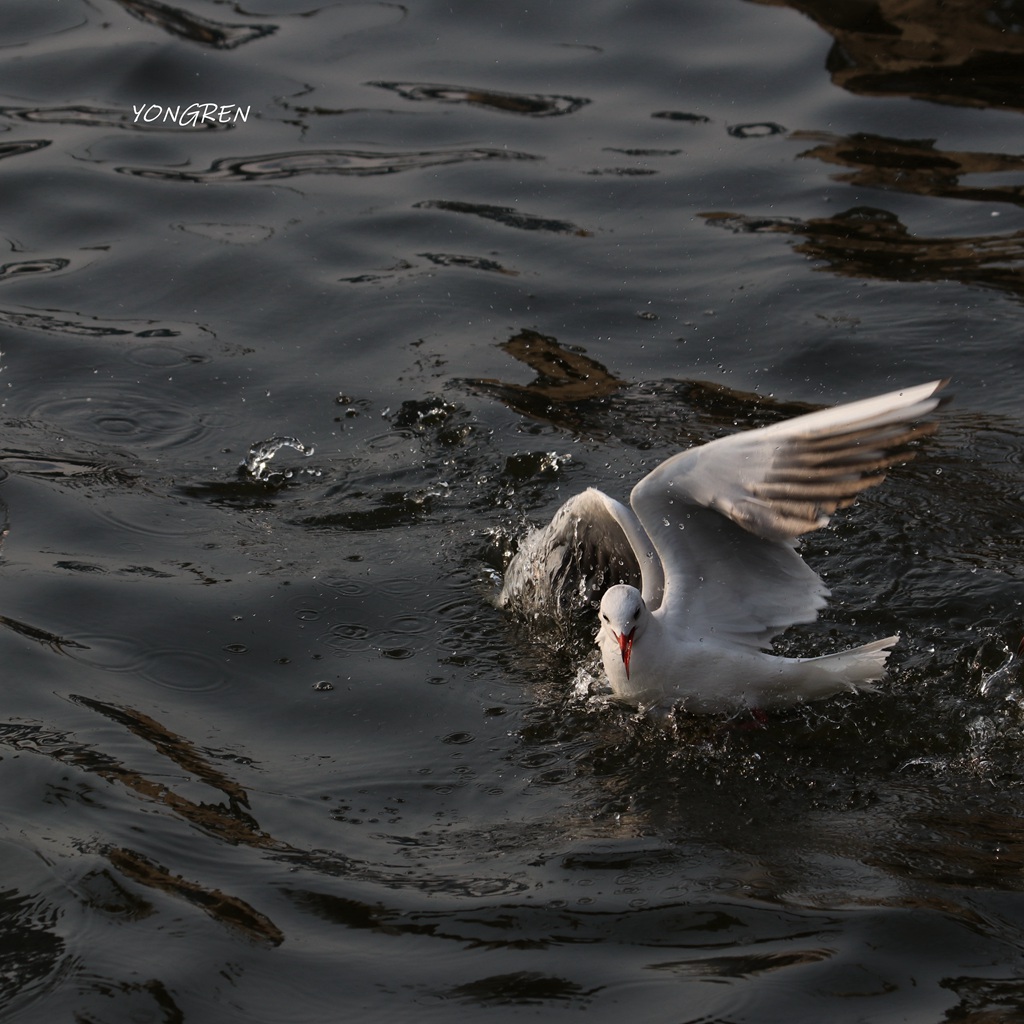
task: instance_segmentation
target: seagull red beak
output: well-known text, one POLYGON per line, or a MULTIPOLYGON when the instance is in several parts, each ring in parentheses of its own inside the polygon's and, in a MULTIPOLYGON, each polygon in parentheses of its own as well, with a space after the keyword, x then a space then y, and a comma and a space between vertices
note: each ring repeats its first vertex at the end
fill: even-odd
POLYGON ((614 634, 619 644, 627 678, 629 680, 629 665, 636 627, 634 626, 628 633, 614 634))

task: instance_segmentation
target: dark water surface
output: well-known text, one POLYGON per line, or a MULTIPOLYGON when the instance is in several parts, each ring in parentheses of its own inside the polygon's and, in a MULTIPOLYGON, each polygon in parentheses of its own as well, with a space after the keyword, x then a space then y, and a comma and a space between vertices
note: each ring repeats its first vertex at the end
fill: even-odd
POLYGON ((1013 674, 981 686, 1024 631, 1024 443, 1020 365, 1024 255, 1024 18, 1018 4, 665 1, 324 3, 314 0, 6 0, 0 13, 0 510, 8 528, 0 564, 0 779, 0 1013, 6 1021, 253 1021, 586 1019, 594 1021, 1006 1021, 1024 1002, 1024 691, 1013 674), (489 603, 514 538, 588 483, 623 497, 639 474, 679 447, 806 409, 948 375, 956 401, 917 458, 804 546, 835 592, 823 621, 782 638, 785 651, 811 655, 902 631, 883 692, 775 716, 762 730, 682 719, 667 729, 588 694, 591 625, 557 633, 509 621, 489 603), (245 122, 136 121, 134 110, 197 103, 248 110, 245 122), (315 453, 282 447, 259 479, 238 469, 252 443, 292 436, 315 453))

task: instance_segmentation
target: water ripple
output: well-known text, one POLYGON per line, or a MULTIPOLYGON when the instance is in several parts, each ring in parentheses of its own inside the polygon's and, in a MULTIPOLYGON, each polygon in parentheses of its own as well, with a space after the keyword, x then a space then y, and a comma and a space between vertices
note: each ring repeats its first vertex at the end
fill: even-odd
MULTIPOLYGON (((0 309, 0 324, 14 328, 83 337, 98 338, 135 336, 140 338, 171 337, 194 332, 208 333, 206 328, 196 324, 173 324, 168 326, 165 321, 147 320, 120 320, 116 321, 64 311, 49 311, 41 312, 27 308, 0 309)), ((57 266, 50 266, 46 270, 57 270, 57 266)))
POLYGON ((795 236, 794 250, 821 263, 822 267, 839 276, 894 281, 957 281, 967 285, 983 286, 1018 295, 1024 292, 1024 231, 968 237, 915 235, 891 211, 869 207, 855 207, 830 217, 807 219, 771 215, 753 216, 732 212, 706 212, 699 214, 708 224, 739 233, 775 232, 795 236))
POLYGON ((256 224, 240 224, 206 223, 199 222, 174 225, 176 229, 220 242, 238 245, 254 244, 265 241, 273 236, 274 228, 256 224))
POLYGON ((414 204, 415 209, 436 209, 448 212, 473 215, 521 230, 534 230, 573 235, 581 237, 591 237, 592 233, 571 222, 529 214, 510 207, 479 203, 445 200, 425 200, 414 204))
POLYGON ((591 101, 585 98, 545 94, 528 94, 476 89, 452 85, 380 81, 367 84, 394 91, 407 100, 467 104, 501 112, 534 117, 559 116, 574 113, 591 101))
POLYGON ((51 259, 38 259, 13 262, 0 265, 0 281, 20 276, 33 276, 44 273, 52 273, 66 268, 71 262, 66 258, 53 258, 51 259))
POLYGON ((162 343, 133 345, 126 354, 128 360, 139 365, 164 369, 172 367, 198 364, 208 362, 209 356, 194 352, 170 344, 162 343))
POLYGON ((138 672, 144 665, 145 659, 137 639, 125 635, 113 634, 80 634, 74 651, 69 652, 74 659, 97 668, 113 672, 138 672))
POLYGON ((157 26, 169 34, 188 41, 221 50, 232 49, 276 32, 277 26, 270 24, 239 25, 213 21, 157 0, 117 0, 127 12, 140 20, 157 26))
POLYGON ((783 126, 773 122, 760 122, 733 125, 728 127, 727 131, 730 136, 743 139, 764 137, 772 135, 785 134, 786 130, 783 126))
POLYGON ((518 276, 518 271, 507 268, 497 261, 492 259, 477 256, 449 253, 438 253, 424 252, 417 254, 438 266, 449 267, 462 267, 472 269, 499 273, 511 276, 518 276))
POLYGON ((222 666, 211 656, 202 654, 188 648, 165 647, 145 652, 141 673, 143 677, 167 689, 197 693, 222 689, 227 684, 227 676, 222 666))
POLYGON ((651 114, 652 118, 696 124, 707 124, 711 122, 710 118, 704 115, 689 112, 679 111, 667 110, 665 111, 658 111, 651 114))
POLYGON ((125 109, 95 107, 83 104, 46 107, 24 107, 10 106, 0 107, 0 116, 25 122, 88 127, 111 128, 144 132, 165 131, 175 132, 220 131, 230 130, 231 124, 222 124, 211 120, 199 119, 196 124, 176 122, 167 124, 136 119, 133 113, 125 109))
POLYGON ((0 143, 0 159, 8 157, 18 156, 37 151, 46 147, 51 144, 50 140, 24 140, 17 142, 10 142, 0 143))
MULTIPOLYGON (((155 504, 152 494, 141 492, 121 493, 112 501, 97 504, 93 511, 100 520, 110 524, 120 531, 125 531, 152 539, 159 538, 164 539, 189 537, 205 538, 213 527, 211 516, 202 515, 195 507, 188 508, 177 502, 155 504)), ((194 570, 203 583, 215 582, 212 577, 203 575, 201 570, 194 570)))
POLYGON ((475 148, 464 149, 387 153, 358 150, 311 150, 260 155, 237 159, 222 159, 213 162, 208 170, 195 172, 170 169, 135 167, 119 167, 119 173, 155 180, 182 181, 203 183, 257 181, 286 179, 309 174, 329 174, 362 176, 385 174, 465 162, 495 160, 535 160, 533 155, 501 149, 475 148))
POLYGON ((97 383, 88 387, 46 394, 26 410, 27 416, 55 424, 79 438, 97 442, 121 444, 158 450, 181 447, 202 439, 217 426, 216 418, 166 394, 148 394, 144 391, 128 393, 120 381, 97 383))
POLYGON ((374 643, 369 639, 370 631, 368 627, 362 624, 346 622, 336 624, 318 638, 320 642, 335 652, 351 654, 367 652, 372 649, 374 643))
POLYGON ((1019 205, 1024 197, 1024 188, 1016 181, 1024 167, 1024 158, 1019 155, 977 151, 936 149, 935 140, 896 138, 866 133, 856 133, 846 136, 825 132, 798 131, 793 133, 792 139, 816 142, 814 147, 800 154, 801 158, 818 160, 841 169, 833 179, 861 188, 880 189, 917 195, 1019 205), (1009 181, 997 176, 1011 176, 1009 181))

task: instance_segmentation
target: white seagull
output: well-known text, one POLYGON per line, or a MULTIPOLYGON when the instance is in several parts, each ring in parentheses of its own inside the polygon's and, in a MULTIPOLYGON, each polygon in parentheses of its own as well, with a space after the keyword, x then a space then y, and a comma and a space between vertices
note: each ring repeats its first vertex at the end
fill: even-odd
POLYGON ((768 654, 772 638, 790 626, 814 621, 829 592, 820 578, 797 553, 796 537, 825 525, 833 512, 854 502, 861 491, 883 481, 887 468, 912 456, 906 445, 937 430, 932 415, 945 400, 937 396, 946 379, 799 416, 770 426, 726 436, 668 458, 633 487, 628 507, 592 487, 563 504, 547 527, 529 533, 510 564, 499 604, 528 613, 560 606, 570 564, 584 578, 610 569, 621 578, 638 577, 642 589, 619 582, 601 597, 598 642, 609 683, 616 697, 633 704, 679 703, 688 711, 708 713, 796 704, 846 691, 867 690, 884 674, 888 653, 900 637, 892 636, 832 655, 792 659, 768 654))

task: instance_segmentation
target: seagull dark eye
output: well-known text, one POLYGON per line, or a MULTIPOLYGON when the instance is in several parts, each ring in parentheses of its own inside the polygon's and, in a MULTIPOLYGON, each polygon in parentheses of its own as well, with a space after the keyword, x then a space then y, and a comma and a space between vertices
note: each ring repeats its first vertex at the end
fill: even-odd
POLYGON ((634 620, 638 619, 641 611, 640 607, 637 607, 637 608, 633 616, 634 620))
POLYGON ((602 613, 601 617, 604 622, 608 622, 610 621, 607 615, 602 613))

